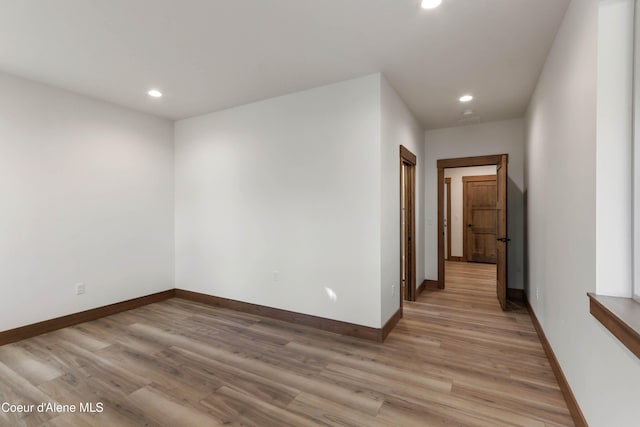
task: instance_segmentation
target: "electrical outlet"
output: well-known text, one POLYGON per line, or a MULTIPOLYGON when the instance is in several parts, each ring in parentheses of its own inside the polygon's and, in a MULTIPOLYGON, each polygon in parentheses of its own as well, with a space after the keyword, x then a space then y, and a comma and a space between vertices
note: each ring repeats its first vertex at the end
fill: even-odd
POLYGON ((540 288, 536 287, 536 300, 540 299, 539 298, 539 289, 540 288))
POLYGON ((395 296, 395 290, 396 286, 394 285, 392 285, 391 288, 391 295, 394 296, 395 296))
POLYGON ((85 284, 83 283, 77 283, 75 286, 75 291, 76 295, 80 295, 85 293, 85 284))
POLYGON ((278 270, 274 270, 273 273, 273 281, 276 282, 279 280, 279 272, 278 270))

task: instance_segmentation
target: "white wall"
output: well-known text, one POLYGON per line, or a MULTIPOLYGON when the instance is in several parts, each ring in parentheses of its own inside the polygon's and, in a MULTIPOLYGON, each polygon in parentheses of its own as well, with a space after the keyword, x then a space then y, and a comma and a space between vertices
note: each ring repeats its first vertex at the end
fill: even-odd
POLYGON ((508 233, 511 240, 508 246, 508 288, 523 289, 524 237, 524 212, 523 195, 524 173, 524 119, 517 119, 505 121, 484 123, 475 125, 426 131, 425 136, 425 161, 426 165, 425 178, 426 228, 425 254, 426 260, 426 278, 436 280, 437 276, 437 160, 442 159, 498 154, 509 154, 508 175, 508 233))
POLYGON ((632 167, 633 55, 633 34, 634 0, 605 0, 600 2, 598 29, 598 64, 596 170, 596 289, 598 294, 630 297, 632 292, 632 231, 631 223, 632 167))
POLYGON ((381 263, 381 215, 380 74, 365 77, 284 96, 224 111, 179 121, 175 124, 176 230, 176 287, 237 300, 374 327, 381 327, 380 287, 381 263), (327 288, 335 293, 335 300, 330 297, 327 288))
MULTIPOLYGON (((464 211, 463 200, 463 177, 470 176, 474 176, 495 175, 497 167, 494 165, 492 166, 467 167, 459 168, 451 168, 445 169, 445 178, 451 178, 451 224, 446 225, 451 228, 451 257, 463 257, 463 240, 464 232, 463 215, 464 211)), ((445 258, 447 253, 445 243, 445 258)), ((445 194, 445 205, 446 203, 446 192, 445 194)), ((446 208, 444 212, 446 218, 446 208)))
POLYGON ((381 80, 381 138, 382 160, 381 186, 382 190, 381 209, 381 234, 382 240, 381 251, 381 283, 382 325, 399 309, 400 263, 399 259, 400 247, 400 192, 399 188, 400 170, 400 145, 404 146, 417 156, 416 178, 416 286, 420 285, 425 278, 424 257, 424 232, 425 228, 424 189, 424 163, 423 128, 384 77, 381 80))
POLYGON ((0 193, 2 200, 0 211, 0 283, 6 298, 0 299, 0 331, 164 290, 173 288, 173 126, 170 122, 0 73, 0 193), (74 285, 80 281, 86 285, 86 294, 76 297, 74 285))
POLYGON ((640 361, 618 342, 589 312, 586 292, 596 291, 596 177, 598 148, 596 144, 598 13, 598 0, 572 0, 546 62, 527 113, 526 181, 528 254, 527 294, 583 412, 592 427, 629 427, 638 425, 637 405, 640 387, 640 361))

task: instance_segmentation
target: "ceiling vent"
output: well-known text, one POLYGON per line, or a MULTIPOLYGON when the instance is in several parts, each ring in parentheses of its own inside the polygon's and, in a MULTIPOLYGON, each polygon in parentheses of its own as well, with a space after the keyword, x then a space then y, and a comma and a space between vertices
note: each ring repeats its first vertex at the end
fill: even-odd
POLYGON ((463 125, 479 123, 481 121, 481 117, 477 115, 465 115, 458 119, 458 124, 463 125))

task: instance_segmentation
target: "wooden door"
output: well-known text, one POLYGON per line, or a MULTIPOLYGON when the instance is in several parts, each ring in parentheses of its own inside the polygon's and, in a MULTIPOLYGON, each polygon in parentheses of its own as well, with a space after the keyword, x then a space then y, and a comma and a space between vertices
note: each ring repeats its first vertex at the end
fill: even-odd
POLYGON ((506 155, 502 155, 500 164, 497 165, 497 235, 497 297, 503 310, 505 310, 507 305, 507 242, 510 240, 507 236, 507 167, 508 159, 506 155))
POLYGON ((464 208, 463 215, 466 226, 464 234, 464 255, 467 262, 497 263, 497 201, 496 178, 495 174, 485 176, 477 176, 463 177, 463 192, 464 208))

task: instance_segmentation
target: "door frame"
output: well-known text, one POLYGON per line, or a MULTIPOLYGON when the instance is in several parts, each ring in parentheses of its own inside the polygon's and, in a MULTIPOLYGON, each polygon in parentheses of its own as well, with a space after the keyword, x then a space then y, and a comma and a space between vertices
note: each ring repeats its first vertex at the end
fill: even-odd
POLYGON ((400 145, 399 175, 400 197, 400 219, 399 223, 400 231, 400 286, 399 293, 400 305, 401 311, 403 304, 403 295, 406 295, 406 300, 411 301, 415 301, 416 297, 416 247, 415 224, 415 182, 417 159, 416 155, 402 145, 400 145), (403 208, 402 198, 403 190, 409 207, 406 211, 409 220, 405 222, 404 234, 407 238, 403 241, 403 220, 402 222, 403 208), (403 189, 403 166, 407 166, 409 171, 409 179, 403 189), (403 281, 402 276, 403 267, 406 275, 405 280, 406 289, 403 292, 402 285, 403 281), (405 261, 405 265, 403 266, 402 249, 404 244, 405 261))
MULTIPOLYGON (((508 164, 508 154, 499 154, 495 155, 490 155, 470 157, 443 159, 437 160, 438 177, 437 182, 437 212, 438 216, 437 220, 438 224, 438 289, 445 289, 445 273, 444 242, 445 237, 444 226, 444 187, 445 183, 444 170, 448 168, 452 168, 476 166, 485 166, 494 165, 497 167, 508 164)), ((506 203, 506 192, 504 192, 504 201, 499 200, 498 203, 506 203)), ((506 291, 506 282, 504 287, 506 291)))
POLYGON ((495 182, 497 187, 497 173, 492 175, 464 176, 462 178, 462 182, 463 186, 462 190, 463 196, 463 261, 468 262, 471 257, 468 251, 468 238, 469 228, 465 225, 470 223, 469 215, 470 215, 468 203, 469 203, 468 197, 469 197, 467 186, 467 183, 472 182, 484 182, 491 181, 495 182))
POLYGON ((446 230, 447 251, 446 258, 448 261, 452 261, 451 250, 451 178, 445 178, 446 194, 447 220, 446 230))

